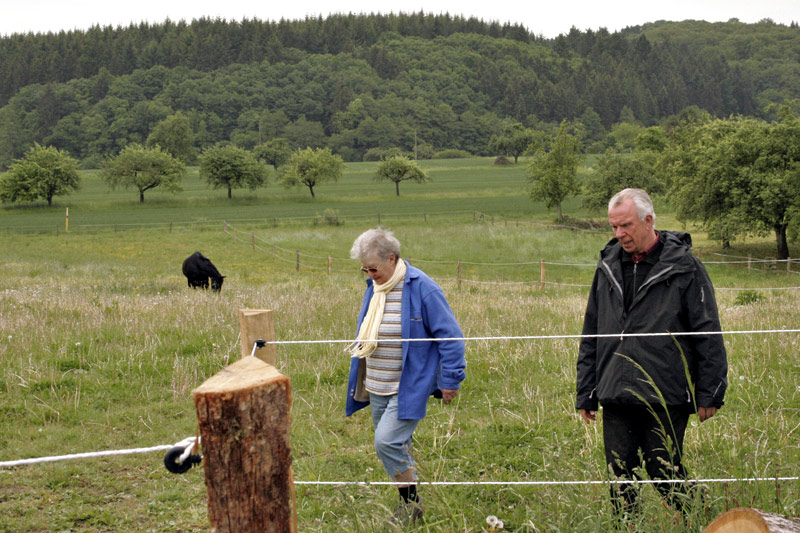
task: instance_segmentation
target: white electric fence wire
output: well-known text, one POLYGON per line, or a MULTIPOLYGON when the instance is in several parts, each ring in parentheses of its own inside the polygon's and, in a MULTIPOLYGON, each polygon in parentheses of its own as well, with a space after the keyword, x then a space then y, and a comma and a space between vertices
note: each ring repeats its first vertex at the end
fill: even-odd
MULTIPOLYGON (((536 335, 510 336, 486 336, 464 337, 430 338, 410 338, 398 339, 397 342, 434 342, 457 341, 488 341, 511 340, 543 340, 597 338, 611 338, 654 337, 705 336, 722 335, 757 334, 800 333, 800 329, 773 329, 771 330, 746 330, 712 331, 670 332, 635 333, 589 334, 536 335)), ((274 345, 305 344, 320 344, 353 343, 354 339, 324 339, 322 340, 286 340, 266 341, 265 344, 274 345)))
MULTIPOLYGON (((762 482, 767 481, 776 482, 800 480, 800 476, 792 476, 790 477, 769 477, 692 479, 636 480, 623 479, 605 480, 575 480, 571 481, 559 480, 508 481, 443 481, 433 482, 417 481, 415 485, 426 486, 555 486, 578 485, 640 484, 673 484, 696 483, 722 483, 745 482, 762 482)), ((299 481, 295 480, 294 485, 352 485, 365 486, 404 485, 408 482, 382 481, 375 482, 363 481, 299 481)))
MULTIPOLYGON (((648 480, 548 480, 512 481, 417 481, 416 485, 427 486, 557 486, 582 485, 639 484, 730 483, 773 482, 795 481, 800 480, 800 476, 780 477, 720 478, 648 480)), ((189 437, 172 446, 168 445, 162 445, 145 448, 140 448, 83 453, 0 462, 0 467, 9 467, 77 459, 107 456, 136 454, 167 450, 177 447, 185 447, 185 452, 176 460, 179 464, 186 460, 199 442, 199 437, 189 437)), ((404 483, 393 481, 353 481, 349 480, 335 481, 305 481, 295 480, 294 485, 343 486, 375 486, 398 485, 404 483)))

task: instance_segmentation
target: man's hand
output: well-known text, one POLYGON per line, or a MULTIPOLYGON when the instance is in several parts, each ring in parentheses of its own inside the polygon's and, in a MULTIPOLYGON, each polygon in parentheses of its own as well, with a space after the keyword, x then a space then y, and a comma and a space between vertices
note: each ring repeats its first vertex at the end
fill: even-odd
POLYGON ((719 408, 716 407, 698 407, 698 415, 701 423, 702 422, 714 416, 719 408))
POLYGON ((591 411, 583 409, 579 409, 584 422, 589 423, 595 420, 596 418, 596 411, 591 411))
POLYGON ((441 389, 442 395, 442 401, 445 405, 449 403, 457 396, 459 391, 456 389, 441 389))

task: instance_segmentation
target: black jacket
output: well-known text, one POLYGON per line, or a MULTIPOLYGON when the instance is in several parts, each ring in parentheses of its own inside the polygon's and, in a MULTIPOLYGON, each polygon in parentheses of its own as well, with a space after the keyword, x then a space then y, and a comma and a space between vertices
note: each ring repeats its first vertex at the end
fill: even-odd
MULTIPOLYGON (((722 335, 623 337, 584 338, 581 343, 577 365, 577 409, 596 410, 599 403, 634 404, 648 403, 697 407, 718 407, 722 405, 727 384, 727 358, 722 335)), ((623 294, 622 249, 616 238, 612 239, 602 251, 591 289, 583 329, 583 335, 601 334, 721 331, 713 287, 702 263, 691 254, 691 238, 688 233, 659 231, 660 255, 631 301, 629 311, 625 311, 623 294)))

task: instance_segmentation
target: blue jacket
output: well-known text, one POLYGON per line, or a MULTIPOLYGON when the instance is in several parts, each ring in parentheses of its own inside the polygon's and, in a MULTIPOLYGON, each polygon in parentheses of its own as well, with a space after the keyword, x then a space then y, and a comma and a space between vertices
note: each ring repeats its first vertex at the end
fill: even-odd
MULTIPOLYGON (((436 391, 443 389, 458 389, 465 376, 464 341, 447 341, 403 342, 403 364, 398 393, 398 419, 421 419, 425 417, 428 398, 436 391)), ((402 295, 401 334, 403 339, 420 338, 461 338, 463 335, 441 288, 422 271, 407 264, 407 268, 402 295)), ((347 392, 346 409, 347 417, 368 405, 369 401, 359 401, 355 398, 360 366, 362 374, 365 366, 365 359, 352 358, 347 392)), ((361 310, 358 317, 358 331, 366 313, 373 294, 373 281, 368 279, 361 310)))

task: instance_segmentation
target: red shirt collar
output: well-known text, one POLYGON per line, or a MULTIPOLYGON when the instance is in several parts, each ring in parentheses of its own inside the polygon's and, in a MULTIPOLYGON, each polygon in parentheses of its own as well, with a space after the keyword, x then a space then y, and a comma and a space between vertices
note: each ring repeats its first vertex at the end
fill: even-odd
POLYGON ((647 255, 653 251, 659 243, 659 234, 656 230, 655 234, 656 238, 653 244, 645 251, 631 256, 632 262, 637 263, 644 259, 647 255))

